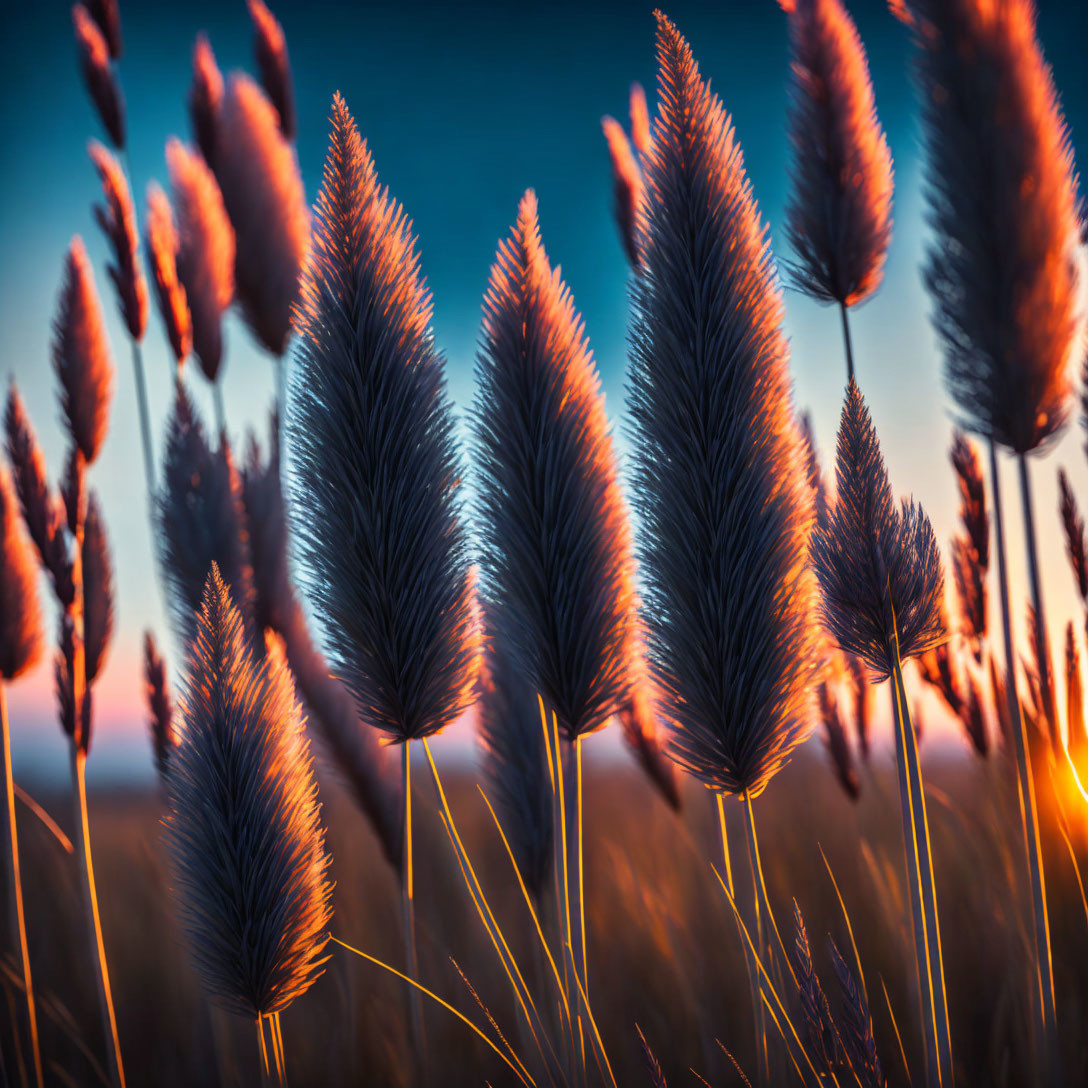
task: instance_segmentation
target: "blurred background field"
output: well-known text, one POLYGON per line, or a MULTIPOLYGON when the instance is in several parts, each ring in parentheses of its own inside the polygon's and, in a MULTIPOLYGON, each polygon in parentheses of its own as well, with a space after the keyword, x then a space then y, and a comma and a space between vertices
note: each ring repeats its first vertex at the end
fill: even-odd
MULTIPOLYGON (((649 1085, 634 1024, 640 1025, 672 1085, 698 1084, 690 1068, 719 1088, 743 1083, 717 1045, 720 1039, 755 1083, 752 1020, 740 938, 710 866, 721 862, 711 795, 686 779, 683 815, 672 814, 635 768, 589 755, 585 795, 590 996, 620 1085, 649 1085)), ((872 1003, 876 1040, 890 1085, 907 1083, 880 982, 885 982, 912 1069, 919 1069, 916 1002, 893 768, 880 754, 863 774, 859 803, 846 799, 815 743, 802 751, 758 803, 764 867, 780 925, 792 937, 792 897, 803 911, 818 973, 833 1003, 838 995, 825 942, 828 933, 851 963, 846 926, 819 851, 821 844, 850 911, 872 1003)), ((986 760, 938 757, 925 762, 957 1074, 960 1086, 1019 1086, 1032 1084, 1028 1054, 1030 935, 1026 928, 1015 787, 1002 756, 986 760)), ((91 797, 94 846, 106 941, 129 1080, 132 1085, 253 1084, 258 1076, 252 1025, 207 1009, 174 924, 159 845, 161 805, 153 794, 117 791, 91 797)), ((410 1083, 404 985, 382 970, 333 945, 325 976, 282 1016, 289 1078, 292 1085, 402 1085, 410 1083)), ((36 819, 21 809, 29 930, 50 1084, 97 1084, 103 1060, 91 974, 83 949, 75 864, 36 819)), ((419 767, 417 902, 422 980, 479 1024, 485 1019, 448 956, 454 957, 517 1050, 518 1030, 508 987, 466 892, 419 767)), ((335 883, 335 935, 401 968, 399 887, 366 823, 339 789, 322 780, 335 883)), ((1069 1085, 1088 1079, 1088 1044, 1077 1027, 1088 1018, 1088 924, 1076 876, 1051 809, 1044 818, 1056 988, 1069 1085)), ((526 912, 470 769, 448 770, 450 802, 480 878, 524 970, 536 970, 526 912)), ((426 1002, 426 1028, 438 1086, 509 1084, 509 1071, 448 1013, 426 1002)), ((739 902, 750 900, 738 809, 730 814, 739 902)), ((4 1054, 13 1054, 10 1013, 16 998, 10 961, 5 961, 4 1054)), ((1088 819, 1066 799, 1081 864, 1088 856, 1088 819)), ((67 830, 67 799, 40 798, 67 830)))

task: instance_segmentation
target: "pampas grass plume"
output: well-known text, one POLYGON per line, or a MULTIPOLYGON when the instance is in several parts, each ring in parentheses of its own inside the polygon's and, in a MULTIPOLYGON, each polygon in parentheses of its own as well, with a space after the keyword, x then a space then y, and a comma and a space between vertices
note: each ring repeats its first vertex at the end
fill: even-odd
POLYGON ((840 0, 781 0, 790 17, 793 74, 789 126, 794 155, 793 188, 787 211, 787 233, 798 258, 791 269, 798 288, 822 302, 853 306, 870 296, 881 282, 891 232, 892 158, 877 116, 867 59, 855 26, 840 0))
POLYGON ((144 662, 145 690, 149 715, 149 727, 156 770, 161 781, 165 782, 170 756, 177 742, 174 718, 174 709, 170 694, 165 663, 152 633, 147 631, 144 638, 144 662))
POLYGON ((637 269, 639 263, 637 224, 638 209, 642 198, 642 178, 629 141, 620 123, 610 116, 604 116, 601 123, 608 147, 612 167, 614 188, 614 213, 626 254, 632 266, 637 269))
POLYGON ((185 289, 179 280, 177 262, 179 242, 173 212, 166 194, 155 182, 148 185, 145 242, 147 257, 156 291, 159 311, 179 371, 192 348, 192 323, 185 289))
POLYGON ((194 139, 206 162, 214 168, 217 159, 216 148, 218 143, 221 111, 224 94, 224 83, 207 36, 202 32, 197 35, 193 50, 192 59, 193 74, 188 97, 188 106, 194 139))
POLYGON ((235 292, 245 318, 264 347, 276 356, 284 353, 292 326, 292 310, 299 297, 299 279, 309 244, 309 216, 295 152, 280 131, 277 112, 256 83, 241 73, 232 74, 219 113, 218 139, 212 164, 236 235, 235 292))
POLYGON ((0 459, 0 681, 7 682, 15 679, 34 666, 41 657, 43 645, 42 620, 37 590, 37 569, 32 549, 20 516, 15 488, 6 462, 0 459))
POLYGON ((484 752, 484 769, 495 790, 505 832, 513 850, 523 879, 539 905, 552 870, 553 826, 552 790, 536 692, 511 659, 503 634, 491 623, 488 630, 480 682, 480 700, 478 706, 478 736, 484 752))
POLYGON ((265 92, 277 111, 281 130, 286 140, 295 140, 297 125, 293 83, 289 62, 285 36, 281 25, 262 0, 247 0, 249 12, 255 31, 254 45, 258 67, 265 92))
POLYGON ((944 636, 942 619, 943 577, 934 532, 922 508, 912 502, 895 503, 879 443, 859 388, 851 381, 843 407, 838 440, 836 471, 836 499, 826 526, 817 528, 813 541, 813 563, 822 588, 824 623, 844 651, 862 657, 876 681, 893 675, 898 661, 917 656, 941 642, 944 636))
POLYGON ((633 421, 635 504, 642 527, 641 568, 645 581, 650 660, 659 685, 661 714, 672 729, 673 753, 680 763, 714 790, 756 796, 809 732, 816 661, 814 590, 806 553, 814 513, 790 393, 782 310, 765 229, 750 189, 732 122, 701 76, 688 44, 669 20, 658 12, 659 105, 649 152, 645 159, 646 197, 641 218, 642 270, 632 287, 634 324, 631 340, 630 408, 633 421))
POLYGON ((146 329, 148 313, 148 289, 138 257, 138 236, 135 212, 128 183, 120 163, 102 144, 92 140, 88 145, 88 153, 99 176, 105 203, 95 205, 93 215, 111 245, 113 260, 107 269, 116 289, 119 308, 128 332, 134 341, 140 341, 146 329))
POLYGON ((213 561, 232 587, 232 598, 247 627, 247 632, 253 635, 254 600, 253 579, 240 479, 227 444, 214 451, 210 446, 203 426, 186 391, 179 385, 168 429, 160 489, 157 495, 157 519, 159 534, 159 552, 175 629, 185 643, 191 640, 210 568, 213 561))
POLYGON ((52 352, 54 367, 59 382, 62 409, 71 437, 87 464, 93 463, 97 457, 108 428, 109 408, 114 386, 114 368, 91 266, 81 239, 77 235, 71 242, 66 256, 64 278, 53 326, 52 352))
POLYGON ((1051 75, 1035 38, 1035 15, 1032 0, 1006 0, 1000 4, 971 0, 905 0, 917 45, 917 73, 925 125, 927 197, 934 231, 925 274, 933 303, 933 319, 944 348, 946 380, 964 426, 1020 454, 1036 448, 1060 430, 1067 417, 1073 389, 1070 366, 1077 339, 1077 274, 1072 252, 1080 232, 1075 211, 1073 151, 1051 75))
POLYGON ((1060 497, 1059 506, 1069 561, 1082 601, 1088 601, 1088 545, 1084 520, 1079 508, 1067 475, 1064 469, 1059 469, 1058 477, 1060 497))
POLYGON ((221 1006, 251 1019, 283 1010, 320 976, 332 913, 327 854, 311 760, 290 676, 277 652, 258 660, 250 654, 242 619, 216 566, 212 566, 192 641, 181 709, 184 725, 167 764, 165 835, 181 917, 197 970, 210 996, 221 1006))
POLYGON ((569 291, 549 262, 540 238, 536 197, 531 191, 522 197, 514 229, 499 246, 485 298, 474 420, 481 531, 481 582, 490 606, 501 616, 513 656, 571 740, 603 726, 628 698, 635 604, 630 530, 596 366, 569 291))
POLYGON ((110 57, 114 60, 118 60, 122 54, 122 36, 120 14, 118 0, 89 0, 85 6, 99 28, 108 46, 110 57))
POLYGON ((113 573, 108 538, 99 502, 94 492, 89 492, 83 529, 82 560, 85 666, 87 684, 91 684, 98 678, 105 663, 113 631, 114 614, 113 609, 114 596, 113 573))
POLYGON ((178 246, 176 263, 178 278, 185 294, 191 319, 193 350, 208 381, 216 382, 223 355, 222 317, 234 294, 235 236, 214 174, 202 159, 174 138, 167 143, 166 156, 177 223, 178 246))
POLYGON ((631 142, 639 156, 648 153, 651 137, 650 121, 645 92, 640 83, 636 82, 631 85, 629 96, 629 116, 631 131, 631 142))
POLYGON ((82 73, 88 92, 113 145, 119 150, 125 147, 125 114, 122 93, 114 71, 111 66, 109 46, 100 28, 84 5, 77 2, 72 9, 73 24, 82 73))

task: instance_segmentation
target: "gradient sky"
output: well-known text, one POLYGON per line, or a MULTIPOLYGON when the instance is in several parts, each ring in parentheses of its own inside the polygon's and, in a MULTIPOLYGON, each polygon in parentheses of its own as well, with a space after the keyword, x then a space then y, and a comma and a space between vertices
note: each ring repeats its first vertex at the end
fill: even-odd
MULTIPOLYGON (((435 306, 436 337, 447 354, 451 392, 461 415, 471 401, 481 298, 497 240, 507 232, 524 188, 537 190, 545 245, 570 285, 594 348, 622 449, 626 320, 626 266, 612 221, 610 169, 598 121, 605 112, 624 119, 629 82, 654 83, 651 7, 629 3, 356 3, 311 0, 273 4, 288 37, 299 111, 299 159, 310 200, 320 177, 332 93, 342 91, 375 155, 380 176, 413 217, 435 306)), ((7 148, 0 180, 0 327, 5 331, 0 370, 12 373, 22 388, 55 477, 64 456, 49 350, 50 328, 65 247, 74 232, 83 235, 96 268, 118 367, 112 431, 91 479, 103 502, 117 569, 117 632, 97 698, 91 777, 147 778, 151 773, 139 659, 142 630, 149 626, 167 640, 161 593, 154 579, 129 349, 105 273, 106 249, 89 210, 100 192, 84 144, 101 133, 79 77, 66 2, 11 5, 5 13, 8 44, 0 71, 0 146, 7 148)), ((909 77, 909 37, 880 0, 856 0, 850 5, 868 49, 878 105, 896 163, 895 229, 884 286, 853 318, 857 365, 897 489, 923 501, 943 543, 955 530, 955 485, 946 458, 951 423, 918 270, 925 244, 917 120, 909 77)), ((784 122, 788 57, 786 19, 773 0, 683 1, 667 7, 735 121, 749 171, 779 259, 789 255, 782 233, 789 164, 784 122)), ((252 67, 250 24, 243 1, 178 3, 122 2, 125 50, 120 69, 127 105, 135 193, 140 201, 148 180, 165 176, 163 149, 168 135, 189 135, 185 103, 194 35, 206 29, 223 71, 252 67)), ((830 463, 845 371, 837 315, 790 291, 785 300, 797 403, 812 410, 825 463, 830 463)), ((1079 613, 1056 516, 1056 466, 1065 464, 1084 505, 1088 505, 1088 479, 1079 424, 1034 468, 1052 637, 1059 652, 1065 620, 1079 613)), ((1076 141, 1088 138, 1088 75, 1084 61, 1088 15, 1080 2, 1041 0, 1038 27, 1076 141)), ((16 769, 33 780, 65 769, 65 745, 53 712, 51 670, 44 665, 10 691, 16 769)), ((273 395, 272 366, 235 316, 228 321, 225 397, 232 432, 264 422, 273 395)), ((173 366, 155 312, 144 345, 156 437, 162 434, 173 366)), ((1010 526, 1015 599, 1025 601, 1018 518, 1010 526)), ((200 403, 211 409, 207 389, 194 366, 188 377, 200 403)), ((1015 477, 1006 467, 1006 506, 1016 512, 1015 477)))

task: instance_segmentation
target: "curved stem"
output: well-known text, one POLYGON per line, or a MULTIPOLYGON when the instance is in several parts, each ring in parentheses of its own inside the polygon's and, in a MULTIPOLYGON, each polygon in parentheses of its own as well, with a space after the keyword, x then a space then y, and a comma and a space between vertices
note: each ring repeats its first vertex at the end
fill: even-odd
POLYGON ((20 950, 30 1039, 37 1087, 42 1088, 43 1076, 36 1010, 26 930, 18 843, 9 723, 4 685, 0 681, 0 727, 5 784, 5 794, 9 836, 8 867, 9 918, 12 929, 12 945, 20 950))
POLYGON ((111 1081, 119 1088, 125 1088, 125 1079, 98 905, 91 847, 85 777, 86 753, 74 740, 71 745, 71 770, 73 779, 75 820, 79 832, 81 873, 93 962, 96 966, 96 976, 101 1016, 109 1050, 111 1081))
POLYGON ((1057 1039, 1049 926, 1044 872, 1033 772, 1029 757, 1027 740, 1017 687, 1001 494, 995 443, 990 442, 990 460, 1006 669, 1005 685, 1016 759, 1019 803, 1032 896, 1032 918, 1035 943, 1035 978, 1033 987, 1036 1030, 1041 1045, 1045 1048, 1049 1069, 1048 1084, 1061 1084, 1060 1060, 1057 1039))
POLYGON ((1043 706, 1049 729, 1052 748, 1056 752, 1061 752, 1061 741, 1055 706, 1046 618, 1040 578, 1031 484, 1026 453, 1018 456, 1019 477, 1032 602, 1035 614, 1035 648, 1043 706))
POLYGON ((844 303, 840 303, 840 310, 848 377, 848 382, 855 380, 855 374, 853 354, 847 307, 844 303))

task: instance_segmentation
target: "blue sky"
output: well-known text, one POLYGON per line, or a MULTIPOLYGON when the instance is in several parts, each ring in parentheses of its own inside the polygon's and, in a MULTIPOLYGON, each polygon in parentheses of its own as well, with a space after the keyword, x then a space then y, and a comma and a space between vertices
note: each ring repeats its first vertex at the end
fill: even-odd
MULTIPOLYGON (((319 180, 332 93, 342 91, 374 153, 380 174, 413 219, 434 301, 436 337, 447 355, 450 389, 461 414, 471 402, 480 301, 497 241, 508 229, 524 188, 537 190, 545 245, 572 289, 594 348, 622 449, 627 269, 612 221, 610 171, 598 122, 604 112, 625 118, 627 87, 634 79, 653 87, 653 24, 650 7, 631 3, 313 3, 274 4, 287 34, 299 106, 299 157, 309 199, 319 180)), ((0 326, 5 332, 0 371, 14 374, 27 399, 55 474, 63 453, 49 352, 50 325, 65 247, 74 232, 83 235, 97 270, 118 369, 112 431, 92 480, 102 497, 116 560, 118 631, 104 679, 93 772, 150 775, 138 659, 143 628, 168 636, 152 566, 129 350, 104 273, 106 252, 89 210, 99 191, 84 145, 100 132, 79 77, 67 3, 13 4, 5 15, 9 44, 0 76, 0 143, 8 149, 0 182, 0 326)), ((955 489, 947 464, 948 406, 918 270, 926 242, 908 36, 879 0, 856 0, 850 5, 869 53, 878 106, 896 162, 895 230, 884 286, 853 319, 857 364, 897 489, 923 501, 943 542, 955 528, 955 489)), ((784 121, 788 59, 786 21, 774 0, 682 2, 667 7, 735 120, 749 171, 779 259, 789 256, 781 233, 789 167, 784 121)), ((135 193, 166 174, 162 150, 169 135, 189 135, 185 102, 194 35, 206 29, 222 69, 252 68, 250 23, 243 2, 135 3, 122 3, 125 45, 120 71, 126 97, 135 193)), ((845 372, 837 315, 789 291, 786 303, 797 402, 812 410, 826 464, 830 462, 845 372)), ((1035 469, 1052 631, 1078 611, 1056 521, 1056 465, 1065 464, 1086 506, 1088 479, 1079 424, 1035 469)), ((1088 128, 1088 79, 1083 54, 1088 18, 1080 4, 1043 0, 1038 23, 1076 141, 1088 128)), ((11 692, 17 761, 36 775, 65 767, 63 741, 51 715, 51 670, 43 667, 11 692)), ((232 432, 264 422, 273 394, 272 366, 235 317, 228 323, 225 398, 232 432)), ((170 383, 168 351, 155 313, 144 345, 156 434, 161 437, 170 383)), ((1024 600, 1019 551, 1013 555, 1014 589, 1024 600)), ((196 370, 189 375, 200 404, 211 405, 196 370)), ((1016 507, 1015 478, 1007 472, 1006 506, 1016 507)))

